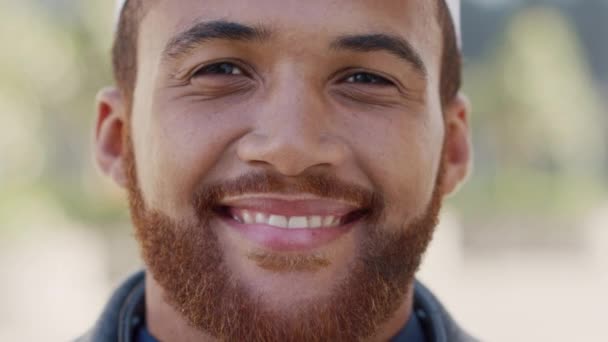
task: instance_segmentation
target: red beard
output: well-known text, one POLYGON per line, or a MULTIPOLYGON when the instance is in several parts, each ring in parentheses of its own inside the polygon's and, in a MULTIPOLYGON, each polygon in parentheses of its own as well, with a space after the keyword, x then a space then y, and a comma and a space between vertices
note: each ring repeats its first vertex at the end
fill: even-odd
MULTIPOLYGON (((363 204, 370 210, 364 221, 365 238, 347 277, 331 293, 330 297, 300 305, 287 315, 269 310, 259 298, 250 295, 243 284, 231 281, 231 270, 226 266, 220 244, 210 224, 211 220, 216 214, 213 209, 223 196, 249 192, 282 192, 287 186, 280 177, 272 174, 251 174, 229 182, 202 187, 196 191, 191 203, 199 219, 195 222, 176 222, 161 212, 148 210, 145 206, 137 179, 134 154, 131 138, 127 136, 125 162, 127 167, 129 200, 136 236, 140 243, 143 257, 149 272, 164 290, 165 300, 194 327, 221 340, 232 341, 354 341, 373 336, 379 327, 393 315, 405 299, 437 223, 442 200, 440 189, 444 171, 440 168, 432 197, 424 213, 405 227, 386 227, 383 223, 385 203, 380 195, 343 182, 326 175, 313 175, 300 178, 295 184, 290 182, 289 188, 332 198, 342 198, 363 204)), ((310 258, 269 255, 260 257, 278 267, 305 267, 322 261, 310 258)))

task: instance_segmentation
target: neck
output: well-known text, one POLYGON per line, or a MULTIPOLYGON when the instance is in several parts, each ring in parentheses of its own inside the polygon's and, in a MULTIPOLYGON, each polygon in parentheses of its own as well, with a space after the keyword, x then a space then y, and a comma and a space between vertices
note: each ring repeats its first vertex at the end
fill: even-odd
MULTIPOLYGON (((189 325, 186 319, 166 301, 162 287, 156 282, 147 270, 146 282, 145 287, 146 313, 147 327, 151 334, 161 341, 190 342, 212 342, 217 341, 217 339, 189 325)), ((413 304, 413 284, 409 284, 409 289, 403 301, 399 307, 391 317, 386 322, 379 326, 376 334, 367 340, 368 342, 386 341, 396 335, 405 325, 411 315, 413 304)))

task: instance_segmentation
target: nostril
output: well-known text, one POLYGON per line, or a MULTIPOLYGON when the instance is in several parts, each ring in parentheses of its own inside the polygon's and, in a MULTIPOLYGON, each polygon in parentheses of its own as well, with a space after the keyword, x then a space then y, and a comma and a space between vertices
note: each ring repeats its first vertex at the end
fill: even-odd
POLYGON ((326 136, 320 132, 303 129, 306 133, 298 132, 294 129, 280 130, 267 128, 266 135, 259 132, 252 132, 241 138, 237 146, 237 155, 240 160, 250 165, 269 166, 278 172, 286 176, 297 176, 314 167, 329 167, 342 164, 349 154, 349 149, 341 140, 326 136))

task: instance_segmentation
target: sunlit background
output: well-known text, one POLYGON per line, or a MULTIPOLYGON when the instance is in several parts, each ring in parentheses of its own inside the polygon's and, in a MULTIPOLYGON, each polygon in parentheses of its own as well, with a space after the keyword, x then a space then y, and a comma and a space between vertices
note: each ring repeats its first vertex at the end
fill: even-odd
MULTIPOLYGON (((465 89, 475 106, 471 117, 475 150, 475 171, 457 196, 450 198, 440 227, 419 276, 437 293, 454 315, 471 332, 486 341, 608 341, 608 151, 608 0, 554 1, 464 1, 465 89)), ((101 176, 93 164, 91 141, 95 92, 111 82, 109 59, 113 18, 113 1, 23 0, 0 2, 0 212, 0 341, 65 341, 80 334, 93 324, 113 288, 128 274, 142 266, 132 236, 123 192, 101 176)))

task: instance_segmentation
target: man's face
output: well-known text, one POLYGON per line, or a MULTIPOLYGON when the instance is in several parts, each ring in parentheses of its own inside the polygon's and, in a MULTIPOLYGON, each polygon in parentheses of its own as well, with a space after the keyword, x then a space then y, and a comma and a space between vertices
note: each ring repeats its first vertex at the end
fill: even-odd
POLYGON ((400 307, 435 224, 442 197, 463 178, 468 158, 462 131, 451 137, 451 129, 462 130, 466 125, 461 105, 443 115, 439 92, 441 36, 434 2, 395 0, 370 1, 186 0, 157 2, 140 24, 138 74, 130 116, 123 116, 128 138, 118 158, 124 170, 136 230, 150 273, 165 291, 165 297, 190 323, 217 336, 237 336, 227 323, 274 336, 299 334, 316 329, 317 336, 349 338, 368 336, 400 307))

